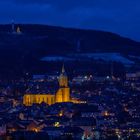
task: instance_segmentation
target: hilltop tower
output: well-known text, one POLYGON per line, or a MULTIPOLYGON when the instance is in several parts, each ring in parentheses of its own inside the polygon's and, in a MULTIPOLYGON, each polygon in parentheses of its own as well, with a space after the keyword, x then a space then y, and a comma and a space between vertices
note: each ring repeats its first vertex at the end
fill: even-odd
POLYGON ((12 20, 11 29, 12 33, 16 32, 15 31, 15 25, 14 20, 12 20))
POLYGON ((18 25, 16 32, 17 34, 21 34, 21 30, 19 26, 18 25))
POLYGON ((76 51, 79 53, 81 50, 81 40, 79 38, 77 41, 76 51))
POLYGON ((70 88, 68 86, 68 79, 67 75, 65 71, 64 64, 62 67, 62 70, 58 80, 59 82, 59 89, 57 93, 56 94, 56 102, 69 102, 70 100, 70 88))

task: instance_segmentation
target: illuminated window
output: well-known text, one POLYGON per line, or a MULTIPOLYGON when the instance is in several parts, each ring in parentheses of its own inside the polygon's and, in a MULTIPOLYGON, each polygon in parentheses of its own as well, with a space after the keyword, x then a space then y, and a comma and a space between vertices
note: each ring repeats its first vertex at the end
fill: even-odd
POLYGON ((53 101, 53 96, 51 99, 51 103, 53 104, 54 100, 53 101))
POLYGON ((38 102, 40 102, 40 97, 38 97, 38 102))

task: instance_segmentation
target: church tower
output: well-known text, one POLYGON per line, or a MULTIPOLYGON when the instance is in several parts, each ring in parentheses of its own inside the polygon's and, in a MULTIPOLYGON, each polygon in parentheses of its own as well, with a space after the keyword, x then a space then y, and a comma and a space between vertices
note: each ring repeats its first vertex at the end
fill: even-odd
POLYGON ((62 87, 68 87, 68 79, 67 75, 65 71, 64 64, 62 67, 62 71, 59 77, 59 86, 62 87))
POLYGON ((59 89, 57 93, 56 94, 56 102, 69 102, 70 100, 70 88, 68 86, 68 79, 67 75, 65 71, 64 64, 62 67, 62 71, 60 75, 58 80, 59 82, 59 89))

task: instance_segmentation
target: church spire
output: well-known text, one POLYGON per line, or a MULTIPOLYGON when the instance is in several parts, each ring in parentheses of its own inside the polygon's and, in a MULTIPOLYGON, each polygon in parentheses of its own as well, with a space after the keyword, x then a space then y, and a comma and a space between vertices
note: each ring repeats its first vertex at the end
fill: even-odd
POLYGON ((59 83, 60 87, 67 87, 68 86, 68 82, 67 73, 66 75, 64 64, 63 64, 61 73, 59 77, 59 83))

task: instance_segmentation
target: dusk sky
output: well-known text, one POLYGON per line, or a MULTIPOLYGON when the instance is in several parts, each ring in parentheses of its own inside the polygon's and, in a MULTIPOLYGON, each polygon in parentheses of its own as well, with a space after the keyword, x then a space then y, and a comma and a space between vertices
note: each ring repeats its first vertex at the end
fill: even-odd
POLYGON ((109 31, 140 41, 140 0, 0 0, 0 24, 9 23, 14 19, 16 23, 28 23, 43 24, 61 26, 66 27, 70 27, 88 29, 92 29, 109 31))

